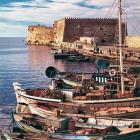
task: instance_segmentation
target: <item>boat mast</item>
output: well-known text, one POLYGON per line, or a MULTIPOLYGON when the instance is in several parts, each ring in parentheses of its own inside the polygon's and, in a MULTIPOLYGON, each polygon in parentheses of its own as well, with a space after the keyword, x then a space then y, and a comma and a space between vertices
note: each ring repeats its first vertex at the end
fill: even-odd
POLYGON ((122 0, 118 0, 118 4, 119 14, 119 43, 120 57, 120 66, 121 80, 121 93, 124 94, 124 82, 123 67, 123 60, 122 45, 122 4, 121 6, 122 0))

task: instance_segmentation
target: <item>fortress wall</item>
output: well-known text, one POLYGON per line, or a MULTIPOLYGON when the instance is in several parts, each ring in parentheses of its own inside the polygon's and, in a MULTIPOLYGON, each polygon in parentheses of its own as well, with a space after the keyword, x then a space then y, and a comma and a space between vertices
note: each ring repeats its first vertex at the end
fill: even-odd
POLYGON ((53 33, 53 29, 46 26, 29 26, 28 28, 27 43, 30 44, 48 44, 53 41, 54 41, 53 33))
MULTIPOLYGON (((62 39, 63 37, 63 41, 66 42, 73 42, 80 39, 80 37, 98 37, 99 39, 99 44, 114 44, 117 39, 117 31, 118 23, 117 19, 105 19, 99 18, 95 19, 89 18, 89 19, 71 18, 65 18, 57 21, 57 25, 64 27, 65 28, 58 28, 57 36, 62 39), (65 23, 63 26, 62 22, 65 23), (64 33, 64 34, 61 33, 65 32, 64 33)), ((123 23, 123 33, 124 33, 125 27, 123 23)), ((124 38, 124 34, 123 34, 123 38, 124 38)))
POLYGON ((63 19, 61 19, 54 22, 54 24, 53 29, 54 27, 54 38, 55 42, 63 42, 64 40, 64 34, 65 24, 65 20, 63 19))
MULTIPOLYGON (((27 43, 30 44, 48 44, 49 42, 53 42, 53 41, 57 43, 68 42, 74 42, 81 39, 79 38, 81 37, 91 37, 98 38, 98 42, 96 42, 100 45, 107 45, 111 44, 111 45, 116 43, 116 40, 118 43, 118 21, 117 19, 113 19, 93 18, 82 18, 84 19, 78 18, 64 18, 54 22, 53 26, 50 28, 46 26, 39 26, 41 25, 35 26, 29 26, 28 29, 27 43)), ((124 41, 125 33, 125 25, 123 22, 122 27, 123 31, 123 39, 124 41)))

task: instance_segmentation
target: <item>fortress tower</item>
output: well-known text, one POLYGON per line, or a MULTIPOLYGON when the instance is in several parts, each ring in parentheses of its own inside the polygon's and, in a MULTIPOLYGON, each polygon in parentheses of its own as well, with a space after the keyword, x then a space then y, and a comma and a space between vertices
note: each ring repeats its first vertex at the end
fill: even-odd
POLYGON ((54 41, 53 30, 53 28, 45 26, 38 25, 36 26, 29 26, 28 29, 27 40, 27 44, 42 44, 46 45, 49 44, 49 43, 54 41))

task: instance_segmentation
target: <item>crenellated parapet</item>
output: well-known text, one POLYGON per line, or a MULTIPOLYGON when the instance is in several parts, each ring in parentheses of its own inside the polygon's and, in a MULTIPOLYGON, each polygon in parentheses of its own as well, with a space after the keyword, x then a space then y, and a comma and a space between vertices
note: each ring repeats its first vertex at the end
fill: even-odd
MULTIPOLYGON (((68 20, 92 20, 96 21, 101 20, 112 21, 116 21, 116 18, 110 18, 96 17, 90 17, 86 18, 72 17, 66 17, 63 19, 68 20)), ((61 20, 63 20, 62 18, 61 20)))

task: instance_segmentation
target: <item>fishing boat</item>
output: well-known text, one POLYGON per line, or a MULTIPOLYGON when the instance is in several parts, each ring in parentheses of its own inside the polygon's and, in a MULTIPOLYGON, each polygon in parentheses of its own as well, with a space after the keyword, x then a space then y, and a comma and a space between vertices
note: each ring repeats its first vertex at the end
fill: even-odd
POLYGON ((48 116, 54 115, 53 116, 57 114, 57 111, 60 111, 61 114, 63 111, 64 110, 58 110, 58 107, 54 106, 56 107, 53 107, 48 104, 43 105, 39 104, 30 104, 28 105, 31 112, 33 114, 46 118, 48 116))
POLYGON ((61 51, 63 52, 55 53, 54 55, 54 59, 66 59, 70 56, 80 56, 78 52, 72 51, 61 51))
POLYGON ((139 135, 140 129, 136 128, 127 128, 122 131, 119 132, 119 130, 114 127, 109 127, 111 128, 107 128, 104 130, 108 130, 108 134, 103 133, 97 129, 96 129, 93 131, 89 130, 83 130, 75 132, 65 133, 49 133, 48 136, 52 138, 58 138, 64 140, 116 140, 114 139, 121 140, 133 140, 131 139, 135 140, 139 140, 140 133, 139 135), (95 131, 97 132, 99 133, 97 134, 95 133, 95 131), (93 132, 93 134, 89 134, 91 133, 93 132), (114 131, 114 132, 111 131, 115 130, 114 131), (109 132, 110 130, 110 134, 109 132), (116 130, 117 132, 115 132, 116 130))
POLYGON ((32 132, 36 133, 47 132, 52 132, 59 131, 72 130, 70 129, 75 128, 75 124, 73 119, 69 117, 65 117, 61 116, 57 117, 58 116, 47 116, 45 119, 38 116, 34 116, 30 114, 18 113, 14 113, 13 116, 14 120, 19 128, 25 132, 32 132))
POLYGON ((111 117, 114 118, 112 117, 119 118, 134 118, 138 117, 139 119, 140 115, 139 117, 140 113, 140 108, 126 107, 116 107, 118 108, 114 107, 114 109, 112 106, 111 108, 103 109, 100 111, 95 112, 95 116, 107 117, 111 117))
POLYGON ((87 86, 88 85, 89 86, 93 85, 94 87, 96 85, 97 87, 97 85, 92 77, 93 76, 92 73, 82 73, 84 74, 78 73, 65 73, 61 74, 60 72, 60 77, 63 81, 64 83, 70 86, 74 87, 78 87, 87 86))
POLYGON ((60 115, 67 116, 75 117, 79 118, 81 117, 85 118, 96 117, 103 117, 120 118, 139 118, 140 116, 140 108, 126 107, 115 107, 105 108, 101 108, 97 111, 98 110, 91 110, 86 112, 85 109, 86 108, 80 108, 79 106, 78 110, 77 107, 69 108, 73 110, 71 114, 69 110, 67 109, 70 107, 66 106, 67 110, 63 106, 63 111, 59 105, 57 106, 59 107, 53 107, 48 104, 39 103, 37 104, 30 104, 28 105, 32 114, 36 114, 37 115, 45 118, 46 116, 51 115, 56 115, 57 111, 58 111, 60 115), (76 110, 77 108, 77 112, 75 111, 73 111, 76 110))
POLYGON ((86 56, 81 55, 81 56, 70 55, 69 57, 68 55, 67 61, 72 62, 89 62, 90 60, 90 58, 86 56))
MULTIPOLYGON (((43 133, 38 134, 32 133, 15 133, 13 132, 9 133, 3 132, 1 136, 1 140, 50 140, 52 139, 48 138, 47 134, 43 133)), ((55 140, 54 138, 53 140, 55 140)))
POLYGON ((37 125, 32 122, 31 119, 34 119, 30 117, 32 116, 26 114, 26 117, 24 113, 24 117, 23 114, 18 115, 20 114, 13 114, 14 120, 16 123, 16 124, 19 128, 25 132, 34 133, 32 132, 37 133, 41 133, 42 129, 43 131, 43 126, 42 125, 38 123, 37 125))
POLYGON ((59 49, 52 48, 50 51, 51 54, 59 53, 63 52, 61 51, 63 50, 59 49))
POLYGON ((48 89, 50 88, 42 89, 37 88, 35 89, 24 89, 20 86, 22 85, 16 82, 13 83, 13 84, 17 100, 18 103, 23 103, 27 104, 33 102, 41 101, 52 102, 61 102, 62 99, 63 101, 63 93, 60 91, 56 89, 52 90, 48 89))
POLYGON ((55 82, 55 80, 53 80, 51 85, 48 86, 51 88, 43 89, 26 89, 22 88, 20 84, 16 82, 13 83, 14 88, 18 104, 19 103, 24 103, 28 104, 32 102, 33 103, 41 101, 52 102, 54 102, 59 103, 64 101, 66 103, 65 104, 69 102, 73 103, 73 105, 78 104, 80 103, 83 108, 91 108, 108 107, 112 106, 113 107, 117 107, 121 106, 123 107, 127 106, 131 107, 138 106, 140 105, 140 99, 139 94, 135 93, 137 90, 139 86, 139 80, 140 79, 136 80, 135 88, 131 87, 132 88, 134 89, 134 92, 127 91, 123 94, 119 91, 117 83, 113 81, 108 82, 105 89, 104 88, 103 86, 97 86, 97 87, 93 85, 92 88, 87 86, 82 89, 78 88, 72 89, 71 88, 67 89, 63 88, 60 90, 60 87, 58 90, 55 82), (49 93, 48 95, 46 94, 49 93))
MULTIPOLYGON (((64 140, 85 140, 94 139, 98 140, 102 139, 104 140, 108 139, 113 140, 117 137, 117 139, 124 140, 130 138, 135 140, 139 140, 138 139, 140 135, 140 128, 125 128, 119 129, 113 126, 107 127, 102 129, 96 128, 87 129, 81 128, 75 128, 75 124, 74 124, 73 120, 66 118, 60 119, 60 117, 53 120, 53 117, 49 117, 51 118, 47 118, 47 119, 45 122, 46 125, 45 128, 43 128, 41 132, 46 132, 47 136, 51 138, 58 138, 64 140), (51 125, 51 128, 50 125, 49 127, 47 123, 48 121, 51 125), (55 123, 58 122, 60 123, 55 123)), ((16 121, 18 126, 23 130, 29 132, 34 131, 32 132, 40 133, 40 129, 39 129, 35 127, 39 127, 39 126, 36 121, 31 120, 33 121, 31 122, 27 116, 27 120, 25 116, 24 117, 18 114, 14 115, 15 121, 16 121), (30 122, 30 126, 29 124, 30 122)))
POLYGON ((69 79, 70 77, 68 78, 64 77, 66 78, 62 78, 62 79, 64 82, 65 83, 74 87, 82 87, 82 81, 76 79, 78 78, 75 77, 71 77, 72 78, 74 79, 72 80, 69 79))

